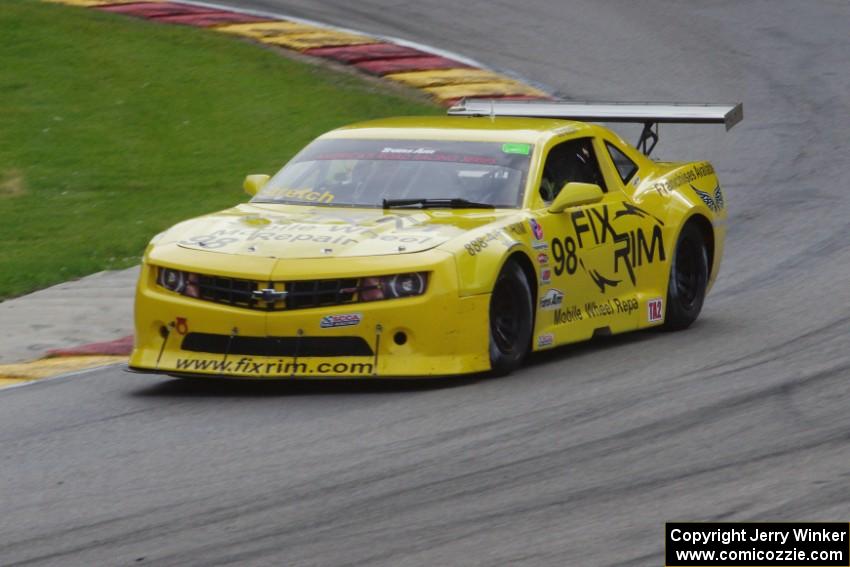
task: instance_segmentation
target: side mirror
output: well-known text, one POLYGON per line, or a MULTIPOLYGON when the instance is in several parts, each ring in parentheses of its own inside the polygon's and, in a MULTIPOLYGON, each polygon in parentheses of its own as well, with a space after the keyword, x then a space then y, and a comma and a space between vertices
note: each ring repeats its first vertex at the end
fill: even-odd
POLYGON ((560 213, 570 207, 594 203, 601 201, 604 194, 600 186, 595 184, 572 182, 568 182, 563 187, 550 206, 548 210, 553 213, 560 213))
POLYGON ((270 175, 260 174, 247 175, 243 183, 243 188, 246 193, 252 196, 256 195, 268 181, 270 179, 270 175))

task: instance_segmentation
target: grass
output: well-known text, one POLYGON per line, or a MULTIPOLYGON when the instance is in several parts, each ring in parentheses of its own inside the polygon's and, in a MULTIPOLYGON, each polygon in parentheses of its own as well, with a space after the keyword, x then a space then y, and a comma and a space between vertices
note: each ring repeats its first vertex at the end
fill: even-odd
POLYGON ((245 201, 240 185, 246 173, 273 173, 314 136, 340 125, 374 117, 440 112, 436 107, 405 98, 370 81, 282 57, 279 53, 207 30, 157 24, 90 10, 25 0, 4 0, 0 16, 0 291, 0 300, 101 270, 124 268, 137 263, 148 239, 177 221, 245 201))

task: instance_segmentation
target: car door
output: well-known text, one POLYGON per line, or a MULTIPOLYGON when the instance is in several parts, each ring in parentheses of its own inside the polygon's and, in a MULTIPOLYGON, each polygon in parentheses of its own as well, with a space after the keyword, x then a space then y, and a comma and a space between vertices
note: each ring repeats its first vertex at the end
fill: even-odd
POLYGON ((634 149, 623 145, 621 141, 602 137, 595 140, 598 153, 600 167, 608 185, 610 193, 619 195, 613 212, 614 227, 621 235, 622 243, 615 253, 615 262, 631 282, 632 294, 624 298, 629 304, 638 306, 636 325, 659 324, 662 320, 670 258, 664 240, 669 231, 662 219, 652 212, 658 210, 659 195, 654 191, 638 191, 641 177, 646 175, 637 161, 638 157, 634 149), (628 152, 635 154, 635 160, 629 157, 628 152))
POLYGON ((595 334, 615 333, 633 329, 637 326, 636 265, 641 250, 636 248, 643 230, 644 220, 637 210, 630 207, 624 193, 617 186, 611 189, 599 166, 594 138, 586 137, 566 141, 551 148, 545 160, 540 185, 541 199, 550 203, 567 182, 593 183, 604 191, 600 202, 571 207, 559 213, 543 212, 540 217, 541 229, 548 237, 548 269, 542 269, 537 331, 547 342, 549 333, 556 344, 586 339, 595 334), (542 277, 547 271, 550 277, 542 277))

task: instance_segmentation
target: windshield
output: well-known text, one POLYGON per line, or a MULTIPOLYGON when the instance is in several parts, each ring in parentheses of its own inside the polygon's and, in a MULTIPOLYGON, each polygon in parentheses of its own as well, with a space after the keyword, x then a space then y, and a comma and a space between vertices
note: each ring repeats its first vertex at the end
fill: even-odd
POLYGON ((252 201, 311 205, 380 207, 387 201, 402 199, 426 200, 425 207, 432 200, 461 200, 502 208, 515 208, 521 205, 533 145, 524 143, 465 142, 422 140, 381 140, 325 139, 315 141, 304 149, 265 185, 252 201))

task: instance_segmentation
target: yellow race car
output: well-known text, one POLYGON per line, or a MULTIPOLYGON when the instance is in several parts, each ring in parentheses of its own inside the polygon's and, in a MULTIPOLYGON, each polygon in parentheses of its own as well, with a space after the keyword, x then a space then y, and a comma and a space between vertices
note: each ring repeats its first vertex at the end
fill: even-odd
POLYGON ((249 175, 244 183, 251 202, 184 222, 154 237, 145 253, 135 304, 136 341, 129 369, 181 376, 220 376, 246 378, 305 378, 447 376, 491 371, 500 375, 516 369, 530 352, 646 327, 686 328, 696 319, 718 271, 724 245, 726 204, 712 165, 706 162, 661 163, 648 159, 660 123, 724 123, 728 129, 742 118, 741 105, 606 104, 472 100, 451 109, 447 117, 405 117, 366 122, 331 131, 312 142, 274 176, 249 175), (633 122, 645 124, 637 150, 609 129, 587 122, 633 122))

